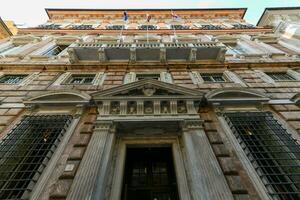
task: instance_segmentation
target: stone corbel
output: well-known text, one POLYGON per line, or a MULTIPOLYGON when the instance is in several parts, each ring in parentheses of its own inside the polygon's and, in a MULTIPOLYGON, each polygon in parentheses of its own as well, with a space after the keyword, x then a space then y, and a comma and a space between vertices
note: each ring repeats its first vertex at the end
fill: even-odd
POLYGON ((99 60, 100 62, 104 62, 107 61, 107 58, 105 54, 104 48, 99 48, 98 50, 99 60))
POLYGON ((67 51, 69 55, 69 60, 71 64, 78 62, 78 57, 77 56, 74 48, 68 48, 67 51))
POLYGON ((136 61, 136 48, 130 48, 130 61, 131 63, 135 63, 136 61))
POLYGON ((191 48, 189 57, 189 61, 191 62, 195 62, 196 60, 196 58, 197 48, 191 48))
POLYGON ((165 48, 161 48, 160 51, 160 62, 165 63, 166 61, 166 49, 165 48))

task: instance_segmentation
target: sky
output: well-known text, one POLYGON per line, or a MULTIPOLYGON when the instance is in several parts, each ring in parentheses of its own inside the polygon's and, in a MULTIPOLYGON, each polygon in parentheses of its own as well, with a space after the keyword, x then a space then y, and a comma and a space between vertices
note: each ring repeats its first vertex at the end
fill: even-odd
POLYGON ((44 9, 45 8, 90 8, 94 9, 109 8, 116 8, 120 9, 133 8, 230 8, 239 7, 248 8, 245 18, 248 23, 256 24, 261 15, 266 7, 287 7, 300 6, 300 0, 1 0, 0 13, 0 17, 5 20, 13 20, 17 25, 30 26, 34 26, 46 22, 48 18, 44 9))

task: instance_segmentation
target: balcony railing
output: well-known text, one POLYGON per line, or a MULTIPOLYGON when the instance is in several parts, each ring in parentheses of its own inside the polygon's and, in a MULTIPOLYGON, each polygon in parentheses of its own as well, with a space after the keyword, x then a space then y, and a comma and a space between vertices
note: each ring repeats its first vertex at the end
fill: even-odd
POLYGON ((190 62, 203 61, 215 61, 220 62, 224 61, 225 56, 226 48, 223 44, 216 42, 199 42, 197 43, 129 43, 110 44, 108 43, 78 43, 69 47, 68 51, 71 63, 82 62, 86 61, 99 62, 117 61, 136 62, 145 62, 150 61, 155 62, 178 61, 186 61, 190 62))

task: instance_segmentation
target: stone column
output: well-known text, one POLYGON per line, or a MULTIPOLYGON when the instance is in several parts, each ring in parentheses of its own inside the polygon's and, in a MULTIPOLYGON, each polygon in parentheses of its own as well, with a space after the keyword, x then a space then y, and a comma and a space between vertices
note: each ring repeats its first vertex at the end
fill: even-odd
POLYGON ((100 197, 104 195, 106 184, 107 172, 110 164, 113 148, 115 137, 114 132, 115 128, 112 121, 98 121, 96 125, 95 129, 81 163, 73 182, 72 186, 68 195, 67 199, 104 199, 100 197))
POLYGON ((202 122, 199 118, 194 120, 187 120, 183 122, 183 142, 186 155, 187 165, 186 167, 189 174, 192 199, 199 200, 221 200, 225 199, 227 200, 234 199, 228 186, 224 175, 214 154, 213 150, 203 129, 202 122))

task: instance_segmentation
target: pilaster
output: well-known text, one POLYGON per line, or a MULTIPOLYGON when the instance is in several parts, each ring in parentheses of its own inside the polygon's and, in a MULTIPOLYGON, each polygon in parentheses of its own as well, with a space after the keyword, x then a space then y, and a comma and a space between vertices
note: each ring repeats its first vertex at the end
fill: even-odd
POLYGON ((233 197, 228 186, 225 178, 215 156, 212 148, 209 143, 208 139, 203 129, 202 122, 200 119, 196 119, 192 120, 185 120, 182 125, 183 133, 183 142, 185 150, 187 163, 187 170, 189 173, 191 182, 190 186, 192 198, 193 199, 201 200, 199 199, 207 200, 212 199, 216 200, 221 199, 233 199, 233 197))
POLYGON ((103 195, 106 184, 105 183, 107 172, 110 162, 110 157, 111 155, 115 137, 114 130, 115 132, 115 127, 112 121, 98 121, 95 126, 94 132, 91 138, 75 178, 67 199, 101 199, 101 195, 103 195))

